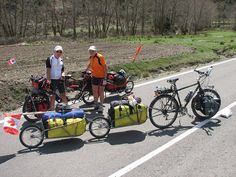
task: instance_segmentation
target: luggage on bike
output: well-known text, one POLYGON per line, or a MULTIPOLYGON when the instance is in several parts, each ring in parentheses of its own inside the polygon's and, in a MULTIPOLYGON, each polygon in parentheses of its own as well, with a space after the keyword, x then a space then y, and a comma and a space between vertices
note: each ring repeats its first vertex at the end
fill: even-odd
POLYGON ((83 118, 85 115, 84 111, 81 109, 73 109, 73 110, 62 115, 62 118, 83 118))
POLYGON ((86 120, 81 118, 69 118, 71 119, 66 119, 64 122, 64 119, 48 119, 47 121, 49 130, 46 135, 47 138, 55 138, 77 136, 81 135, 85 132, 86 128, 86 120))
POLYGON ((72 109, 72 111, 64 113, 60 112, 48 112, 43 114, 42 119, 43 121, 47 121, 48 119, 63 118, 83 118, 85 115, 84 111, 81 109, 72 109))
MULTIPOLYGON (((74 109, 68 112, 64 112, 64 111, 60 109, 60 112, 51 112, 45 113, 42 117, 44 128, 48 129, 50 130, 46 132, 46 137, 49 138, 55 138, 73 136, 77 136, 81 135, 85 132, 86 122, 84 118, 85 115, 83 110, 81 109, 74 109)), ((61 108, 63 109, 63 107, 58 106, 58 109, 61 108)))
POLYGON ((219 110, 219 108, 220 104, 218 100, 209 95, 206 95, 204 96, 199 99, 200 105, 198 108, 198 110, 199 110, 205 115, 211 115, 219 110))
POLYGON ((111 106, 109 110, 108 109, 108 113, 111 119, 112 125, 114 127, 118 127, 131 125, 140 124, 144 123, 147 119, 147 107, 142 103, 137 104, 134 106, 129 105, 129 103, 128 103, 117 105, 117 100, 116 103, 111 103, 111 105, 115 104, 117 106, 111 106))
POLYGON ((63 103, 58 103, 56 106, 55 110, 57 111, 55 112, 59 112, 64 113, 72 111, 71 107, 67 104, 63 103))
POLYGON ((31 76, 30 78, 32 86, 33 86, 33 88, 37 89, 41 89, 45 90, 50 89, 50 84, 48 83, 46 78, 44 77, 35 76, 31 76))
POLYGON ((120 73, 118 72, 114 77, 114 84, 118 85, 123 84, 126 82, 126 78, 120 73))
POLYGON ((118 71, 120 72, 114 72, 114 71, 107 73, 107 79, 115 85, 121 85, 125 84, 125 83, 127 79, 127 75, 125 71, 123 70, 118 71))

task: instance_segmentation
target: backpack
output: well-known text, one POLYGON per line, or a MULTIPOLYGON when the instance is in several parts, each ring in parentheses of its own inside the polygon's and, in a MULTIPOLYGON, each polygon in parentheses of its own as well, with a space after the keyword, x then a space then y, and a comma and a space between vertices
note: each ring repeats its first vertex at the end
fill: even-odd
POLYGON ((100 57, 98 57, 97 55, 95 56, 98 60, 99 65, 101 65, 102 66, 100 57))
POLYGON ((219 104, 213 97, 209 95, 205 95, 205 96, 201 98, 201 107, 200 111, 205 115, 212 115, 216 112, 217 112, 219 108, 219 104))

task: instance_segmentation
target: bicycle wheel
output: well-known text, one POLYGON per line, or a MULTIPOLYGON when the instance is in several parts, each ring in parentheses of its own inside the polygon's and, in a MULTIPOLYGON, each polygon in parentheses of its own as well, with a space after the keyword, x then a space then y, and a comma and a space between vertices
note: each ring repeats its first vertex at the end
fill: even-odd
POLYGON ((94 98, 92 93, 88 91, 84 91, 82 98, 83 102, 88 105, 92 105, 94 102, 94 98))
POLYGON ((169 95, 163 95, 156 97, 151 103, 149 107, 149 117, 152 124, 156 127, 162 129, 166 128, 173 124, 177 117, 178 113, 179 106, 177 100, 173 97, 169 95))
POLYGON ((206 119, 213 117, 219 110, 221 105, 221 99, 219 95, 215 90, 209 89, 204 89, 202 93, 199 92, 193 99, 191 103, 191 107, 194 115, 198 118, 203 120, 206 119), (211 108, 210 108, 210 111, 206 111, 206 109, 209 109, 207 106, 206 108, 204 104, 203 103, 203 99, 205 96, 209 97, 209 98, 214 100, 215 102, 215 106, 211 108))
MULTIPOLYGON (((23 113, 28 112, 33 112, 37 111, 34 103, 33 102, 33 101, 29 95, 25 100, 24 104, 23 105, 22 111, 23 113)), ((24 115, 24 117, 27 121, 31 122, 35 122, 39 120, 39 118, 34 115, 24 115)))
POLYGON ((44 134, 42 130, 42 129, 35 125, 30 125, 28 126, 27 126, 21 131, 19 136, 21 144, 26 147, 30 149, 35 148, 42 144, 42 143, 44 139, 44 134))
POLYGON ((74 91, 69 94, 67 95, 69 95, 68 98, 69 101, 72 101, 72 103, 76 103, 74 102, 82 100, 82 91, 81 90, 77 90, 75 91, 74 91))
POLYGON ((125 92, 125 93, 129 94, 127 93, 131 93, 134 87, 134 82, 132 81, 128 81, 126 85, 125 92))
POLYGON ((89 130, 92 136, 94 136, 96 138, 102 138, 104 137, 109 133, 110 129, 110 122, 108 120, 101 116, 97 117, 89 124, 89 130))

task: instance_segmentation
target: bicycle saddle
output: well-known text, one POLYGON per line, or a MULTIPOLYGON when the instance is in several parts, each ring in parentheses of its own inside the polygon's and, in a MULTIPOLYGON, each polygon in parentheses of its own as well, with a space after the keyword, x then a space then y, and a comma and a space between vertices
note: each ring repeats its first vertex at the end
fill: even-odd
POLYGON ((174 78, 172 79, 168 79, 167 82, 172 83, 174 83, 180 79, 178 78, 174 78))

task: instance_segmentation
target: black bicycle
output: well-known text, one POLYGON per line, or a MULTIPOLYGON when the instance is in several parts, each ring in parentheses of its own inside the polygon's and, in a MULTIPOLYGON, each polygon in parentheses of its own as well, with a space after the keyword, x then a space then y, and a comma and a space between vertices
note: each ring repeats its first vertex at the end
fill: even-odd
POLYGON ((163 129, 168 127, 172 125, 175 121, 179 112, 183 115, 188 115, 190 116, 187 110, 187 105, 191 102, 191 108, 195 116, 200 119, 207 119, 212 117, 219 111, 221 104, 221 99, 218 93, 214 90, 214 86, 208 86, 203 87, 204 83, 209 79, 213 67, 209 67, 207 71, 204 72, 194 69, 195 72, 199 74, 199 76, 196 83, 187 86, 179 89, 177 88, 176 83, 179 79, 177 78, 167 80, 167 82, 171 84, 170 88, 166 88, 158 87, 155 93, 156 96, 149 106, 149 117, 152 124, 158 128, 163 129), (179 92, 180 91, 188 88, 197 86, 194 91, 189 91, 184 100, 185 102, 183 105, 180 99, 179 92))

